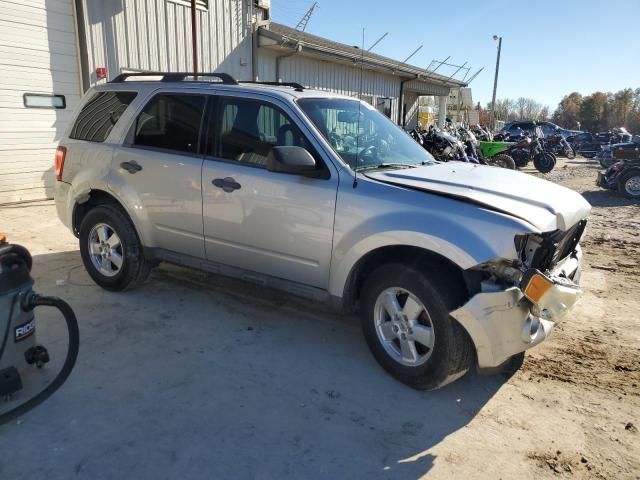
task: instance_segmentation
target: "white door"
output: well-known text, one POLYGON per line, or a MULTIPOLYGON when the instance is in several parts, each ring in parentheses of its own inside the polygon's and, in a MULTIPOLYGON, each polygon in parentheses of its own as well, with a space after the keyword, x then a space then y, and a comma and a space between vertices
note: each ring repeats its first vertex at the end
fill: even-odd
POLYGON ((73 111, 80 100, 81 92, 76 36, 76 25, 74 17, 72 0, 0 0, 0 204, 4 203, 47 198, 52 196, 53 175, 52 166, 57 143, 72 117, 73 111))

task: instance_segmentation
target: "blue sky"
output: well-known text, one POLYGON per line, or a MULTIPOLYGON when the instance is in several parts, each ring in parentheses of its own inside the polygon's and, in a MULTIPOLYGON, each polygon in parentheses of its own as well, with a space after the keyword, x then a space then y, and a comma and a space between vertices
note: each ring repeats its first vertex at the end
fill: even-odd
MULTIPOLYGON (((461 64, 467 61, 473 71, 486 67, 471 84, 474 100, 484 104, 491 99, 497 42, 492 41, 493 34, 501 35, 503 40, 498 91, 498 98, 530 97, 555 109, 562 96, 575 90, 586 95, 596 90, 615 91, 625 87, 640 88, 640 0, 542 0, 517 2, 505 0, 446 1, 318 0, 319 5, 306 28, 308 32, 358 47, 362 42, 362 28, 365 27, 365 47, 369 46, 386 31, 390 33, 373 51, 402 61, 421 44, 425 45, 409 62, 425 68, 433 58, 443 59, 450 55, 452 63, 461 64)), ((272 13, 274 21, 294 26, 314 0, 272 0, 272 13)), ((443 68, 442 73, 454 73, 443 68)))

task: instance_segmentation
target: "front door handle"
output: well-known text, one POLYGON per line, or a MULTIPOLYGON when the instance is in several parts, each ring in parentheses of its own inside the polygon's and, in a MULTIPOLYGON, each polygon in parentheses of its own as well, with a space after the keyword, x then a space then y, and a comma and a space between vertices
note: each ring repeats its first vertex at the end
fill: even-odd
POLYGON ((218 188, 222 188, 225 192, 229 193, 233 191, 241 188, 241 185, 237 182, 231 177, 226 177, 224 178, 217 178, 212 180, 212 184, 218 188))
POLYGON ((138 164, 135 160, 131 160, 133 161, 128 161, 120 163, 120 167, 126 170, 131 174, 134 174, 142 170, 142 166, 138 164))

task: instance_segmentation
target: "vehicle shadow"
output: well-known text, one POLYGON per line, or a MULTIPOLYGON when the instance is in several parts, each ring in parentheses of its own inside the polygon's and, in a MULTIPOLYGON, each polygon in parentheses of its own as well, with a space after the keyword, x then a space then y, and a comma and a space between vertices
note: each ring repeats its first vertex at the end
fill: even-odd
MULTIPOLYGON (((8 424, 2 433, 11 465, 5 464, 5 474, 60 470, 60 478, 69 478, 58 466, 80 469, 86 478, 115 478, 124 470, 139 478, 192 476, 197 468, 215 478, 417 478, 429 472, 438 457, 433 451, 446 437, 466 426, 506 382, 502 376, 482 377, 473 372, 441 390, 429 392, 412 390, 388 376, 373 359, 353 318, 331 316, 315 306, 249 284, 168 265, 160 265, 141 288, 117 294, 97 288, 85 271, 78 251, 34 256, 35 291, 64 298, 73 306, 81 327, 81 349, 77 366, 64 388, 25 418, 28 428, 8 424), (57 455, 39 460, 37 467, 27 453, 34 438, 56 438, 57 455)), ((51 313, 37 310, 38 323, 46 322, 51 313)))
POLYGON ((634 199, 626 197, 617 192, 603 189, 588 191, 582 193, 583 197, 593 206, 611 207, 628 206, 640 206, 640 199, 634 199))

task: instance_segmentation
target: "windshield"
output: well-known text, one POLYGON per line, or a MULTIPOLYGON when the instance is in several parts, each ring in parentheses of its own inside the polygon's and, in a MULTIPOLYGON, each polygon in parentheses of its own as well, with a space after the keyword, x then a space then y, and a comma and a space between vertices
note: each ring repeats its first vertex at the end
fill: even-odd
POLYGON ((357 100, 329 98, 299 98, 298 103, 307 116, 316 126, 344 161, 355 170, 394 167, 410 167, 435 162, 432 156, 405 132, 370 105, 357 100))

